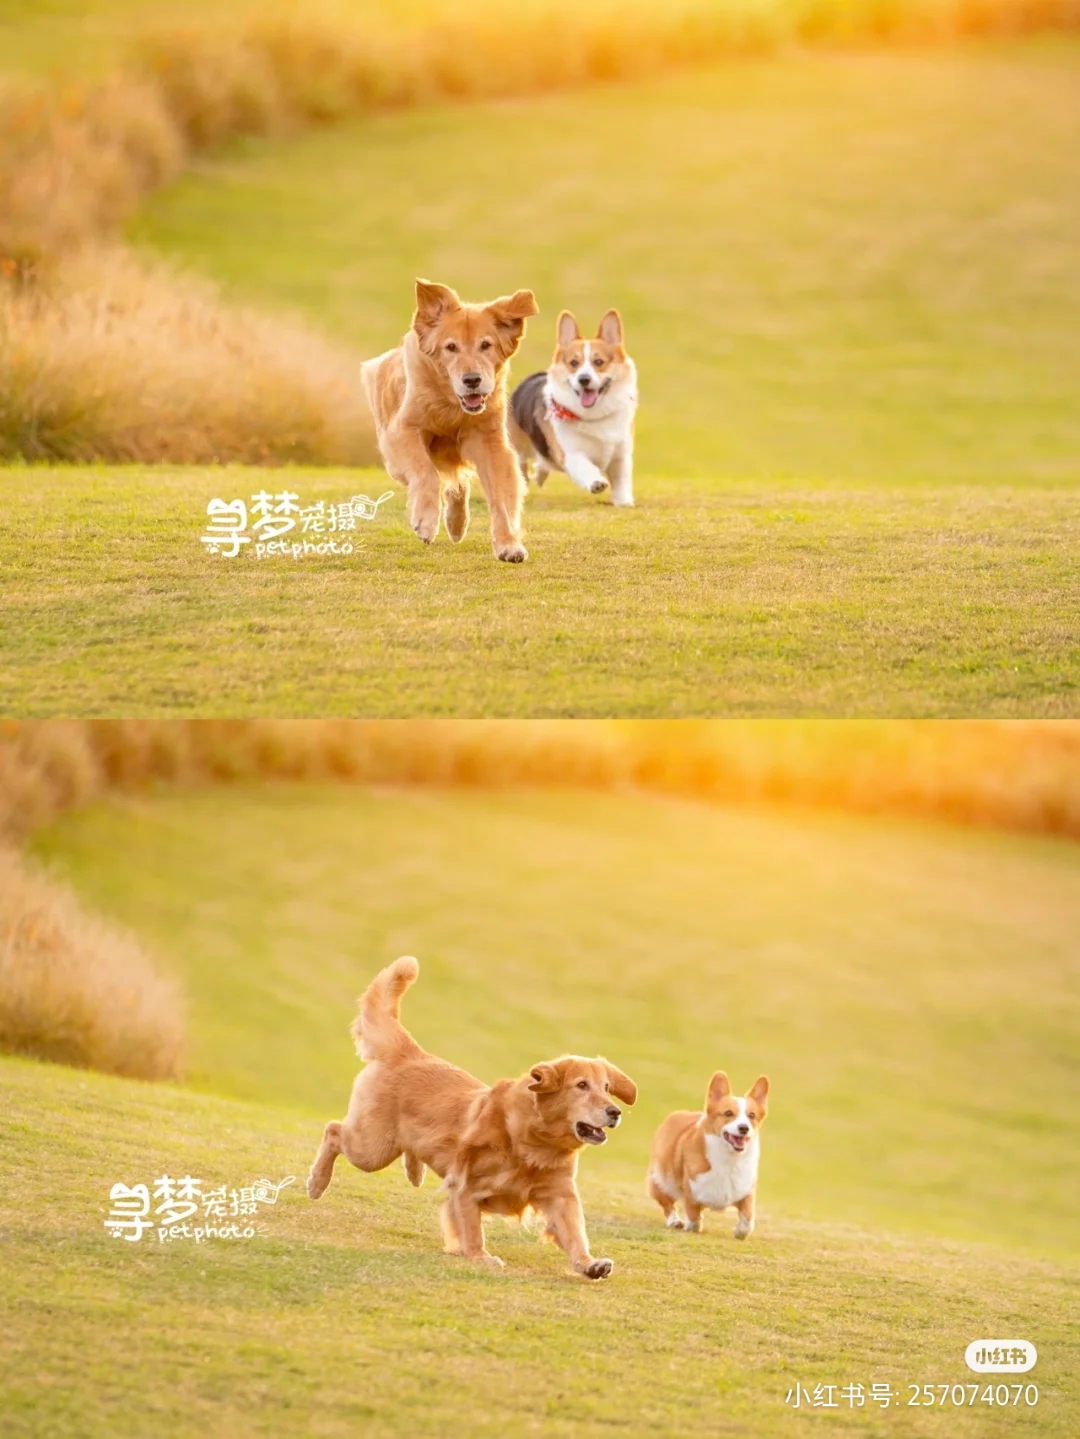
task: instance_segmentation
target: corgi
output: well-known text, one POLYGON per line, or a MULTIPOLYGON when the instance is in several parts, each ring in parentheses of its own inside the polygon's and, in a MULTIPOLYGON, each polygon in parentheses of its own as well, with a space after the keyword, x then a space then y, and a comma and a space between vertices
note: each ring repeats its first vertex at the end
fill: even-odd
POLYGON ((700 1232, 703 1210, 736 1207, 739 1216, 734 1231, 734 1238, 746 1239, 755 1228, 755 1202, 760 1146, 760 1127, 767 1115, 768 1077, 760 1076, 744 1098, 733 1096, 727 1074, 720 1070, 711 1077, 704 1112, 676 1111, 663 1120, 653 1140, 646 1192, 660 1205, 669 1228, 700 1232), (685 1219, 678 1214, 679 1203, 685 1212, 685 1219))
POLYGON ((636 366, 625 350, 622 320, 617 309, 606 313, 593 340, 585 341, 573 313, 563 310, 556 325, 557 346, 550 369, 529 376, 517 386, 511 397, 508 431, 526 472, 540 487, 553 470, 562 471, 587 492, 598 494, 609 487, 614 506, 633 506, 634 421, 638 403, 636 366))

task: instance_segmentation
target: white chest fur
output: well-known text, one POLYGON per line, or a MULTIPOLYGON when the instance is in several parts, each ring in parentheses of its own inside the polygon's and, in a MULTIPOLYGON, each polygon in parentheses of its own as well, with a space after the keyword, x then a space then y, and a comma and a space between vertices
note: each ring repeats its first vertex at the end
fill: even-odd
POLYGON ((755 1133, 741 1153, 734 1151, 722 1137, 710 1134, 705 1136, 706 1157, 710 1167, 690 1182, 689 1188, 693 1199, 699 1204, 710 1209, 722 1209, 746 1197, 756 1186, 759 1158, 759 1140, 755 1133))

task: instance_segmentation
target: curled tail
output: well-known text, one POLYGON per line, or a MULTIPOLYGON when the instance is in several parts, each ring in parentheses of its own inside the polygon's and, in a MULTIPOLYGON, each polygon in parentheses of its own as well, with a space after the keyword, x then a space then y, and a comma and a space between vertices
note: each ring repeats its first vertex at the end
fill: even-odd
POLYGON ((397 960, 378 974, 360 999, 358 1012, 350 1031, 354 1039, 358 1055, 365 1060, 394 1060, 420 1048, 399 1021, 401 997, 418 976, 419 966, 416 958, 405 956, 397 960))

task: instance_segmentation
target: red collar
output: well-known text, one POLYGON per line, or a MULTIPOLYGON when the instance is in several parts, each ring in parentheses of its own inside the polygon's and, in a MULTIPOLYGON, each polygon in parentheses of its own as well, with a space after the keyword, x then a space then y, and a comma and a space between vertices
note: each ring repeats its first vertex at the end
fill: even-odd
POLYGON ((563 406, 553 399, 550 399, 548 409, 548 415, 549 419, 570 422, 580 421, 581 417, 569 409, 563 406))

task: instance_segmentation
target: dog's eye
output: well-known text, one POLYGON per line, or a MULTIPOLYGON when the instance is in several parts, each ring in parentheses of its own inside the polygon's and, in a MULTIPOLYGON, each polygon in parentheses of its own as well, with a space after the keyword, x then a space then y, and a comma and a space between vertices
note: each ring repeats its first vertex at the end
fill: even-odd
POLYGON ((451 341, 446 343, 445 349, 450 352, 457 352, 458 346, 456 343, 451 341))
POLYGON ((582 1080, 578 1082, 577 1086, 579 1089, 586 1090, 589 1088, 589 1084, 587 1080, 582 1080))
POLYGON ((489 350, 492 346, 492 342, 487 339, 480 342, 479 349, 483 351, 489 350))
POLYGON ((604 1089, 605 1093, 610 1093, 610 1084, 605 1082, 604 1089))
POLYGON ((602 359, 598 358, 594 360, 594 366, 597 370, 602 369, 605 363, 602 359))
POLYGON ((734 1117, 734 1111, 729 1109, 724 1112, 725 1117, 729 1118, 734 1117))
POLYGON ((575 358, 569 362, 569 367, 573 370, 578 368, 580 364, 579 360, 575 358))

